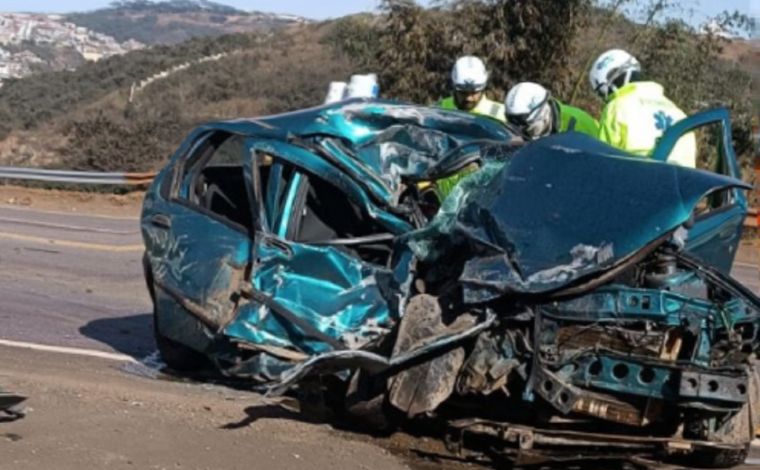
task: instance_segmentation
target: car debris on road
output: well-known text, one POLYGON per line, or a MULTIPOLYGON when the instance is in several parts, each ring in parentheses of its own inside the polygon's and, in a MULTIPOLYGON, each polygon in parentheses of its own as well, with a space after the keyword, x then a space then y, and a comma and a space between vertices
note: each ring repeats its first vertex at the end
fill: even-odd
POLYGON ((24 417, 26 413, 20 405, 27 398, 4 390, 0 387, 0 422, 7 421, 11 421, 22 418, 24 417))
POLYGON ((284 115, 208 124, 191 133, 147 192, 142 216, 146 280, 154 302, 156 339, 165 361, 176 370, 191 370, 208 362, 227 375, 250 379, 273 395, 316 388, 351 415, 388 429, 398 417, 408 420, 440 419, 447 424, 450 445, 461 451, 533 464, 587 458, 688 458, 694 466, 731 467, 744 461, 760 417, 760 372, 755 357, 760 345, 760 299, 729 276, 748 206, 730 138, 728 111, 719 109, 692 116, 667 131, 652 160, 639 159, 578 133, 555 135, 526 144, 500 123, 464 113, 377 100, 352 100, 284 115), (713 173, 663 163, 680 136, 712 123, 725 135, 717 140, 721 157, 713 173), (420 189, 476 164, 443 201, 427 199, 420 189))

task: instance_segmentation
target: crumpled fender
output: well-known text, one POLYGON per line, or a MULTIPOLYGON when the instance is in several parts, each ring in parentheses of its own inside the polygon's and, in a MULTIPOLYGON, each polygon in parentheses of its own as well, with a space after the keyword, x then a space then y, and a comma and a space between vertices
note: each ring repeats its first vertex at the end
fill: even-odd
POLYGON ((438 217, 426 228, 410 235, 411 246, 424 261, 431 261, 448 251, 465 247, 472 255, 465 265, 460 278, 465 290, 465 301, 482 302, 507 293, 540 294, 558 290, 580 279, 614 267, 657 240, 662 240, 689 220, 698 202, 711 193, 730 188, 750 188, 747 184, 734 178, 631 156, 598 141, 577 133, 565 133, 541 139, 506 157, 497 172, 489 164, 481 172, 492 172, 485 177, 476 173, 462 182, 445 202, 438 217))

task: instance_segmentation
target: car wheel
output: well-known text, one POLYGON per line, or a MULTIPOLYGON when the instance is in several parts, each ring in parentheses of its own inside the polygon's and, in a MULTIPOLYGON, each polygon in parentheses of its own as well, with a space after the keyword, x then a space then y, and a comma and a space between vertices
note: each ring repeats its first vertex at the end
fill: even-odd
POLYGON ((203 369, 207 364, 206 358, 200 353, 188 347, 170 339, 161 334, 157 325, 156 310, 154 307, 154 335, 157 347, 163 361, 172 369, 179 372, 193 372, 203 369))
POLYGON ((386 377, 375 377, 361 370, 354 372, 344 404, 345 417, 350 425, 358 429, 368 430, 381 435, 391 434, 398 426, 400 412, 389 404, 386 389, 386 377))
POLYGON ((153 306, 153 324, 154 336, 158 351, 162 359, 168 367, 178 372, 191 372, 201 370, 208 364, 208 360, 200 353, 190 348, 168 338, 161 333, 158 326, 158 308, 155 294, 156 288, 148 260, 146 255, 143 259, 144 272, 146 281, 153 306))

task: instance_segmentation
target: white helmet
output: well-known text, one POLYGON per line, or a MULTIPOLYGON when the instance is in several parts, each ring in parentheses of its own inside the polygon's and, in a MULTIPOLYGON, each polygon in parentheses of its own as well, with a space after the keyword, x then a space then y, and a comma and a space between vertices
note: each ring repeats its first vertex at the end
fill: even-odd
POLYGON ((590 83, 595 92, 599 94, 603 99, 607 99, 610 93, 616 91, 618 87, 614 84, 618 79, 623 78, 622 84, 626 84, 630 81, 633 74, 641 72, 641 66, 637 59, 627 52, 619 49, 612 49, 600 55, 594 63, 590 72, 590 83))
POLYGON ((377 98, 379 94, 379 87, 376 74, 357 75, 359 74, 351 76, 346 92, 345 98, 377 98))
POLYGON ((452 70, 451 78, 454 89, 458 90, 476 92, 482 91, 486 88, 488 80, 488 73, 482 60, 474 56, 463 56, 457 60, 452 70))
POLYGON ((532 82, 521 82, 510 89, 505 100, 506 117, 509 122, 519 128, 530 138, 538 138, 550 134, 553 128, 554 117, 550 100, 551 94, 542 86, 532 82))
POLYGON ((337 102, 343 100, 348 86, 346 82, 335 81, 330 83, 327 95, 325 99, 324 104, 329 104, 337 102))

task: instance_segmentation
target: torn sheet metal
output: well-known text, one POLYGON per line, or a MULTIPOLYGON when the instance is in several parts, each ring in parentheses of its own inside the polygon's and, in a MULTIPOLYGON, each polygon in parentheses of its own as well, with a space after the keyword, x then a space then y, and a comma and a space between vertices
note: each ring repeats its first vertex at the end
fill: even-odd
POLYGON ((495 315, 490 315, 473 326, 461 331, 448 331, 437 337, 430 338, 427 343, 419 347, 388 358, 382 355, 362 350, 353 350, 335 351, 314 356, 283 374, 278 381, 269 388, 267 395, 274 396, 281 395, 308 375, 346 370, 362 369, 374 374, 382 373, 392 369, 402 368, 420 358, 451 347, 476 336, 493 325, 496 319, 495 315))
POLYGON ((392 292, 399 292, 405 279, 396 279, 390 270, 366 263, 333 247, 320 247, 277 240, 272 243, 262 242, 258 248, 253 289, 261 293, 305 323, 335 342, 331 345, 323 339, 311 337, 267 305, 257 302, 244 306, 233 321, 225 327, 224 333, 234 339, 251 343, 294 349, 309 354, 322 353, 336 348, 336 343, 347 349, 356 349, 388 333, 398 318, 397 305, 392 302, 392 292))
POLYGON ((466 179, 444 204, 436 219, 427 227, 410 235, 411 245, 417 255, 425 259, 440 257, 446 250, 432 250, 436 243, 449 248, 453 243, 479 254, 468 261, 460 278, 472 302, 486 301, 507 292, 536 294, 556 290, 584 277, 610 268, 640 250, 650 242, 676 229, 689 220, 698 201, 710 193, 731 188, 747 188, 745 183, 726 176, 628 157, 592 139, 574 134, 559 134, 535 142, 514 153, 499 167, 488 167, 466 179))

